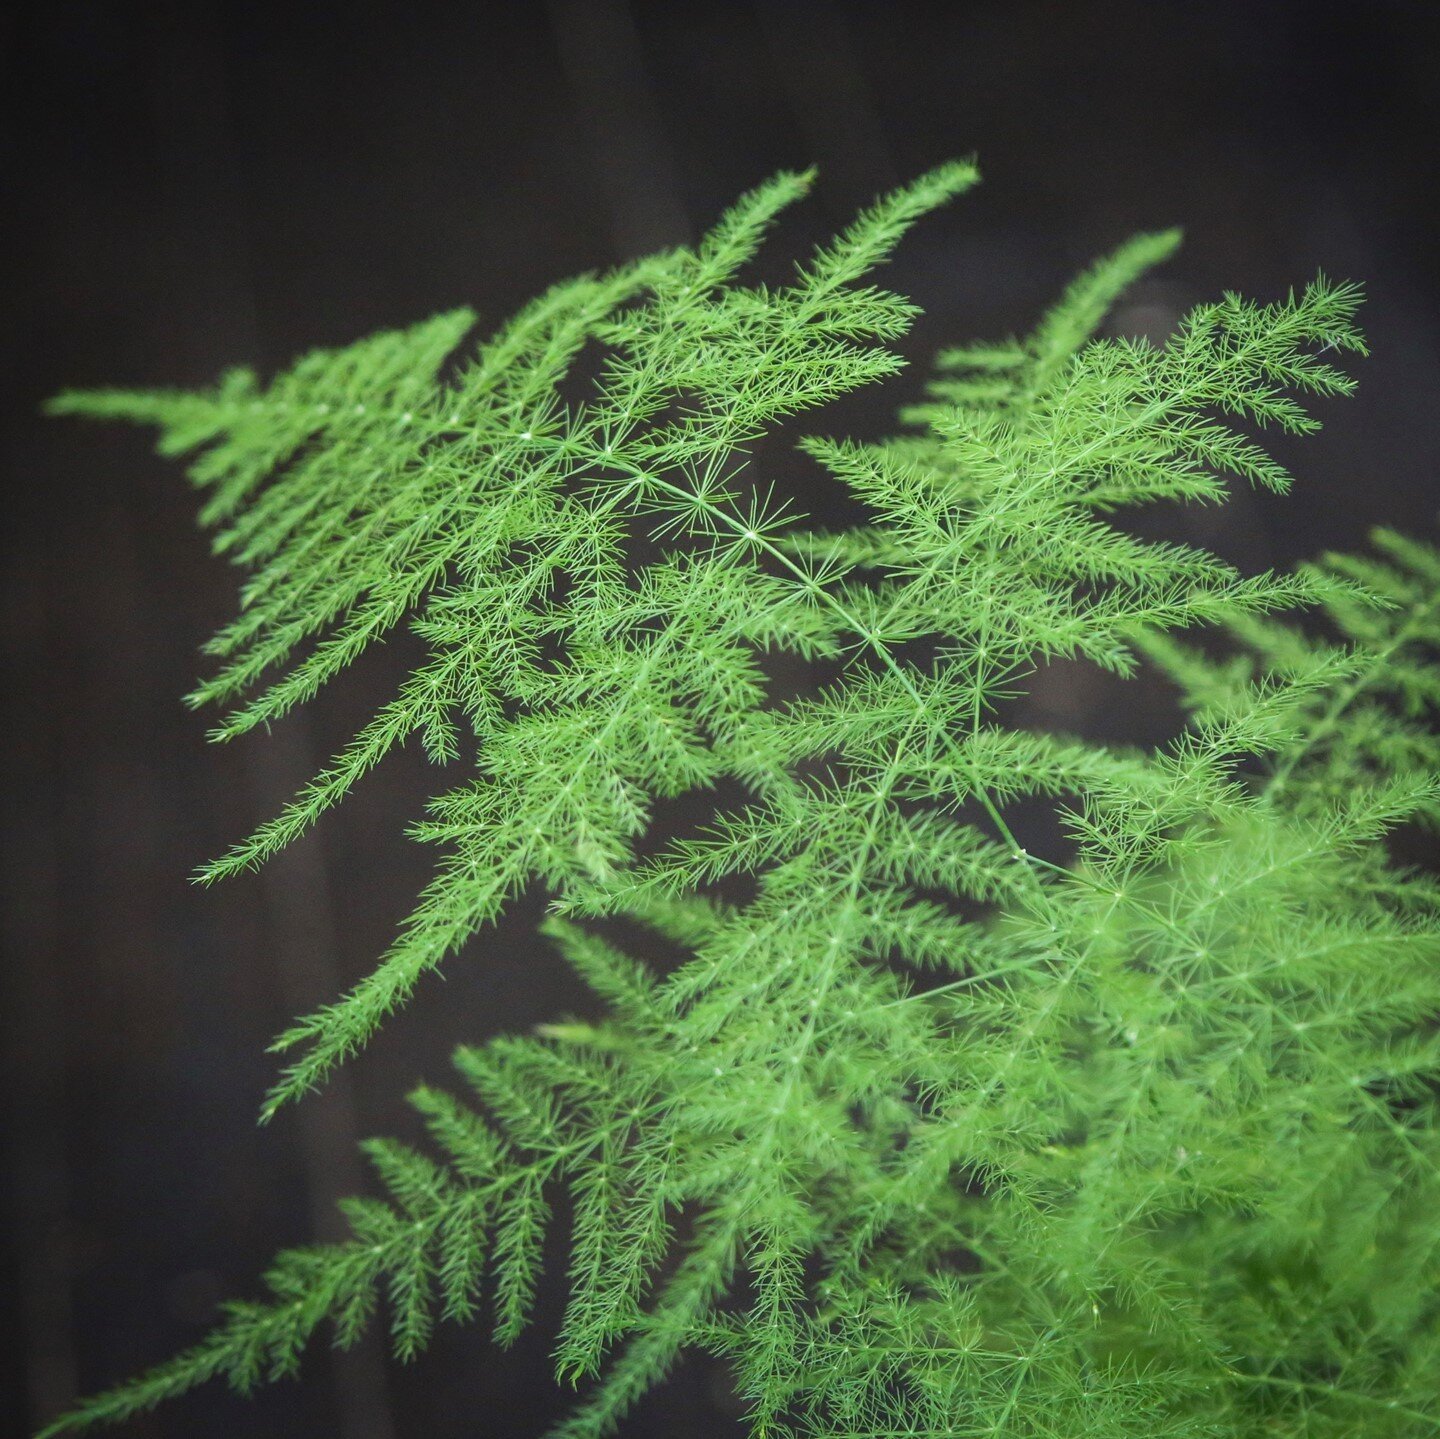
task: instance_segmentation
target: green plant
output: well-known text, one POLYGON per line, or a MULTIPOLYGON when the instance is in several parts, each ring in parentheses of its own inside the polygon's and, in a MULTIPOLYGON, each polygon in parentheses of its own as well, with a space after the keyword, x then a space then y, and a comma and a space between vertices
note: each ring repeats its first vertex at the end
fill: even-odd
POLYGON ((304 360, 266 387, 239 371, 205 394, 70 393, 56 411, 157 424, 165 453, 188 453, 221 549, 250 570, 239 618, 210 643, 223 668, 192 699, 232 703, 220 739, 278 719, 394 626, 409 622, 429 651, 396 696, 282 814, 203 873, 210 880, 256 865, 312 823, 392 748, 417 733, 437 763, 474 757, 415 832, 445 853, 411 920, 368 979, 277 1041, 291 1057, 264 1114, 322 1081, 433 970, 537 879, 553 898, 544 932, 606 1005, 601 1023, 561 1022, 457 1054, 470 1102, 425 1086, 412 1096, 440 1159, 387 1139, 367 1147, 390 1198, 350 1201, 351 1241, 282 1254, 265 1301, 231 1306, 211 1339, 82 1406, 46 1433, 127 1416, 218 1374, 240 1389, 289 1373, 322 1320, 347 1345, 387 1300, 395 1353, 415 1355, 436 1318, 475 1319, 487 1288, 501 1344, 527 1323, 552 1198, 569 1195, 570 1297, 554 1355, 560 1381, 586 1385, 564 1439, 607 1433, 689 1346, 728 1360, 755 1436, 1421 1435, 1440 1430, 1437 1304, 1440 887, 1390 861, 1383 836, 1401 821, 1440 819, 1439 744, 1423 723, 1440 698, 1440 552, 1384 532, 1376 556, 1245 577, 1209 552, 1123 527, 1143 505, 1221 502, 1229 477, 1284 491, 1289 475, 1236 421, 1305 433, 1316 423, 1294 397, 1347 394, 1353 382, 1323 356, 1359 352, 1355 288, 1319 280, 1277 305, 1227 298, 1195 309, 1165 347, 1094 335, 1121 290, 1175 247, 1174 233, 1138 237, 1077 281, 1029 339, 949 351, 893 441, 800 443, 868 515, 838 533, 807 529, 743 471, 746 446, 779 419, 891 374, 914 307, 866 280, 911 223, 976 179, 954 163, 879 202, 783 287, 745 286, 735 276, 809 177, 783 174, 738 202, 700 246, 554 287, 469 358, 452 358, 474 320, 465 310, 304 360), (1151 753, 1013 727, 1004 708, 1038 667, 1069 659, 1127 677, 1144 657, 1175 683, 1190 719, 1172 745, 1151 753), (723 782, 745 794, 699 833, 669 833, 656 803, 723 782), (1013 805, 1037 796, 1063 821, 1053 855, 1028 854, 1012 835, 1013 805), (797 699, 767 699, 767 655, 796 655, 817 681, 797 699), (562 397, 575 357, 596 345, 605 356, 590 394, 562 397), (670 966, 629 957, 640 932, 670 966))

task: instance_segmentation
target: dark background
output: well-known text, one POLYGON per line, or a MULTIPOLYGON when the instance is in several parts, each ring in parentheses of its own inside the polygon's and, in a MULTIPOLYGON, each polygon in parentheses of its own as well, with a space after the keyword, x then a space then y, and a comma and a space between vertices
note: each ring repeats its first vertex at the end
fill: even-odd
MULTIPOLYGON (((555 960, 526 940, 534 905, 457 960, 326 1094, 257 1129, 269 1036, 364 972, 424 877, 426 857, 399 838, 432 782, 412 754, 391 760, 319 834, 261 875, 200 892, 186 874, 268 814, 388 688, 397 653, 374 659, 299 720, 223 750, 203 744, 205 721, 177 703, 201 669, 197 645, 230 611, 235 580, 193 530, 186 483, 134 433, 39 420, 40 401, 66 384, 200 384, 237 361, 272 369, 302 351, 469 302, 494 322, 555 277, 695 235, 738 192, 781 166, 821 165, 818 191, 776 241, 799 252, 879 190, 949 156, 977 152, 987 182, 908 239, 889 279, 928 310, 908 350, 1023 327, 1078 266, 1138 228, 1183 223, 1187 247, 1119 321, 1161 335, 1180 308, 1228 287, 1271 298, 1320 269, 1366 282, 1373 350, 1356 400, 1326 408, 1326 433, 1283 452, 1303 481, 1288 503, 1243 498, 1200 536, 1251 567, 1356 543, 1374 521, 1427 532, 1436 510, 1437 263, 1432 218, 1440 31, 1433 5, 1233 3, 637 3, 130 5, 53 1, 5 19, 3 408, 6 697, 3 1302, 14 1320, 0 1430, 19 1433, 84 1391, 121 1378, 202 1335, 218 1298, 255 1293, 255 1277, 276 1246, 336 1233, 333 1198, 365 1184, 352 1150, 357 1134, 412 1131, 401 1096, 419 1075, 441 1078, 453 1043, 528 1025, 579 1001, 555 960)), ((304 1380, 245 1402, 208 1390, 129 1428, 136 1435, 531 1436, 562 1407, 545 1374, 554 1292, 530 1338, 504 1357, 477 1330, 441 1331, 432 1354, 403 1372, 369 1350, 340 1362, 318 1347, 304 1380)), ((694 1362, 633 1418, 634 1436, 737 1433, 722 1374, 694 1362)), ((915 378, 817 419, 830 431, 875 429, 915 378)), ((1059 693, 1052 710, 1083 721, 1095 706, 1059 693)))

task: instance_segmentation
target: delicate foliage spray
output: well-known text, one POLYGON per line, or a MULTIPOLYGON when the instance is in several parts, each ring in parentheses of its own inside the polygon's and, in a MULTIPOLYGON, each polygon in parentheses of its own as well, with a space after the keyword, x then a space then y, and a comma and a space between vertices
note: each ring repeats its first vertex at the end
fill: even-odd
POLYGON ((893 373, 914 306, 868 280, 911 223, 976 180, 960 162, 884 198, 778 288, 736 278, 808 175, 781 175, 742 199, 699 245, 556 286, 476 350, 466 310, 306 359, 267 386, 237 370, 208 393, 68 393, 56 411, 158 425, 165 453, 188 453, 219 548, 249 571, 238 618, 209 642, 220 667, 192 699, 227 704, 221 739, 279 719, 397 625, 423 638, 427 658, 289 807, 203 873, 210 880, 257 865, 314 822, 393 748, 415 734, 453 776, 414 833, 441 852, 432 884, 372 974, 276 1042, 289 1057, 264 1114, 312 1089, 528 885, 552 897, 544 933, 607 1007, 604 1022, 554 1024, 457 1053, 466 1099, 424 1086, 412 1098, 434 1142, 428 1154, 387 1139, 366 1146, 388 1198, 349 1201, 350 1240, 281 1254, 263 1301, 231 1305, 211 1337, 151 1372, 86 1402, 46 1433, 124 1417, 218 1375, 240 1389, 293 1372, 314 1330, 351 1344, 384 1305, 396 1354, 413 1356, 437 1319, 488 1319, 503 1345, 527 1323, 553 1200, 569 1204, 569 1302, 553 1349, 558 1380, 582 1389, 558 1439, 606 1435, 689 1348, 724 1358, 755 1437, 1418 1436, 1440 1433, 1440 1031, 1440 885, 1392 863, 1383 838, 1397 823, 1440 820, 1439 744, 1425 722, 1440 700, 1440 552, 1382 532, 1374 555, 1247 577, 1202 548, 1144 538, 1124 523, 1147 505, 1220 502, 1235 480, 1284 491, 1290 476, 1247 430, 1315 428, 1303 401, 1349 393, 1357 290, 1322 280, 1272 306, 1229 297, 1193 310, 1165 346, 1095 335, 1123 287, 1173 250, 1176 234, 1142 235, 1079 279, 1027 340, 950 350, 894 440, 799 442, 867 516, 838 533, 808 528, 743 471, 747 446, 782 419, 893 373), (1001 705, 1058 656, 1125 676, 1147 661, 1173 680, 1191 718, 1169 746, 1145 752, 1011 726, 1001 705), (665 833, 656 804, 722 783, 741 798, 692 833, 665 833), (1014 804, 1050 803, 1065 836, 1050 856, 1025 852, 1012 835, 1014 804), (799 699, 766 697, 780 652, 819 677, 799 699), (561 390, 585 348, 606 357, 583 403, 561 390))

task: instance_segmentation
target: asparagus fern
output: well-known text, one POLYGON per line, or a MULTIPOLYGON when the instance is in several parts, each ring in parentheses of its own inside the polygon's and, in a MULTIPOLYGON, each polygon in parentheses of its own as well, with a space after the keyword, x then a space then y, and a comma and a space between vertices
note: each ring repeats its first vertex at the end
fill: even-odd
POLYGON ((1437 1125, 1440 888, 1391 862, 1387 831, 1440 819, 1439 743, 1427 723, 1440 700, 1440 551, 1382 532, 1374 554, 1248 577, 1200 547, 1142 537, 1129 521, 1147 505, 1222 502, 1233 482, 1286 491, 1291 478, 1255 433, 1315 429, 1310 402, 1350 392, 1358 291, 1320 279, 1276 305, 1228 297, 1194 309, 1165 347, 1096 335, 1117 295, 1176 247, 1175 233, 1140 236, 1077 280, 1028 338, 950 350, 890 441, 799 441, 867 519, 837 532, 810 527, 746 467, 747 447, 786 418, 893 373, 915 306, 869 279, 912 223, 975 182, 973 166, 954 163, 881 200, 781 286, 744 284, 738 274, 810 176, 782 175, 740 200, 700 245, 559 285, 473 350, 468 310, 308 358, 266 386, 239 370, 204 394, 97 392, 61 396, 56 411, 158 425, 164 452, 187 455, 219 548, 248 570, 239 617, 209 644, 219 669, 191 698, 229 706, 216 737, 243 735, 307 700, 374 641, 408 623, 427 651, 394 698, 283 811, 203 873, 213 880, 257 865, 313 823, 393 748, 417 734, 437 763, 467 765, 414 832, 443 854, 415 912, 369 978, 276 1041, 289 1057, 264 1114, 323 1082, 438 965, 480 974, 485 953, 457 953, 535 881, 552 896, 544 934, 606 1006, 603 1023, 559 1022, 458 1053, 466 1099, 426 1086, 413 1095, 435 1157, 388 1139, 366 1146, 388 1198, 350 1201, 351 1240, 282 1254, 262 1302, 232 1305, 209 1340, 84 1404, 46 1433, 124 1418, 218 1375, 240 1390, 294 1371, 315 1331, 351 1344, 386 1303, 395 1354, 413 1357, 437 1320, 490 1319, 502 1345, 527 1324, 553 1201, 571 1205, 569 1302, 553 1353, 558 1381, 584 1388, 561 1439, 607 1435, 689 1348, 729 1363, 754 1436, 1415 1436, 1440 1432, 1440 1129, 1437 1125), (1063 657, 1129 677, 1145 662, 1170 679, 1190 718, 1170 746, 1143 751, 1015 726, 1007 705, 1040 666, 1063 657), (720 787, 744 796, 691 834, 657 820, 656 803, 720 787), (1062 819, 1063 845, 1028 854, 1011 830, 1016 803, 1041 800, 1062 819), (771 697, 772 656, 786 652, 818 677, 797 699, 771 697), (586 347, 606 356, 583 401, 565 386, 586 347))

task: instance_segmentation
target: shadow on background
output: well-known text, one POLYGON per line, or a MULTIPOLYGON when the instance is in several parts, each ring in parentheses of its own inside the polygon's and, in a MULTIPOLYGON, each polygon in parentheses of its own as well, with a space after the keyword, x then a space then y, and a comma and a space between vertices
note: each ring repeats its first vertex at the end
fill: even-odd
MULTIPOLYGON (((879 190, 949 156, 978 152, 987 183, 908 239, 888 279, 927 309, 908 351, 1023 328, 1077 267, 1137 229, 1183 223, 1188 245, 1120 323, 1163 334, 1181 309, 1228 286, 1269 297, 1323 269, 1368 285, 1365 325, 1375 350, 1355 401, 1325 408, 1325 435, 1283 452, 1303 481, 1289 503, 1242 496, 1202 539, 1251 568, 1355 543, 1378 520, 1425 532, 1436 510, 1436 253, 1424 201, 1433 183, 1440 24, 1424 4, 898 3, 551 0, 549 4, 124 5, 53 0, 6 19, 4 423, 6 738, 4 1055, 6 1300, 18 1325, 0 1427, 17 1434, 83 1390, 121 1378, 202 1335, 220 1298, 247 1294, 276 1246, 336 1234, 333 1199, 361 1186, 355 1137, 410 1127, 401 1096, 420 1074, 443 1079, 450 1047, 585 1004, 555 960, 529 938, 538 900, 471 947, 337 1083, 262 1132, 252 1120, 273 1068, 262 1047, 281 1026, 362 974, 425 877, 427 856, 399 838, 432 783, 413 753, 391 760, 321 832, 259 876, 198 892, 185 876, 265 816, 391 691, 404 644, 365 664, 305 716, 225 750, 204 746, 205 722, 176 703, 199 671, 198 644, 230 613, 235 579, 192 530, 192 496, 141 435, 38 420, 40 401, 64 385, 204 383, 233 362, 272 368, 303 352, 468 302, 494 323, 555 277, 695 236, 740 191, 782 166, 821 165, 820 186, 775 244, 799 254, 879 190)), ((130 1427, 130 1434, 378 1438, 537 1434, 562 1406, 546 1370, 558 1294, 552 1288, 537 1331, 504 1357, 476 1330, 446 1331, 413 1371, 390 1368, 376 1347, 339 1359, 317 1349, 305 1380, 242 1402, 209 1390, 130 1427)), ((722 1374, 696 1361, 635 1415, 629 1436, 737 1434, 722 1374)), ((822 430, 877 433, 914 379, 818 418, 822 430)), ((1051 689, 1044 707, 1099 732, 1118 721, 1078 688, 1051 689)), ((775 445, 762 456, 803 488, 810 479, 775 445)))

